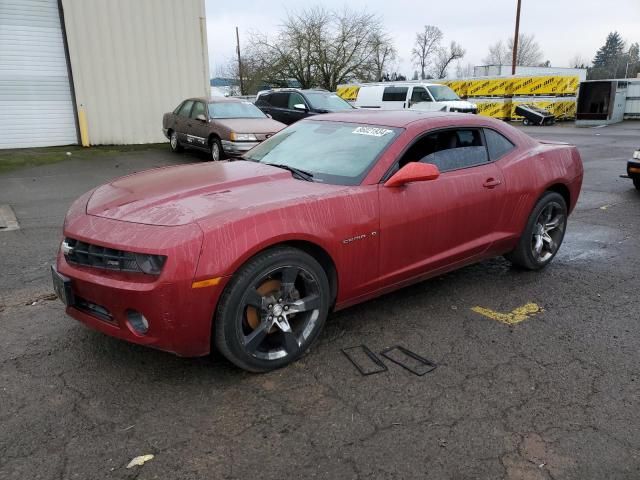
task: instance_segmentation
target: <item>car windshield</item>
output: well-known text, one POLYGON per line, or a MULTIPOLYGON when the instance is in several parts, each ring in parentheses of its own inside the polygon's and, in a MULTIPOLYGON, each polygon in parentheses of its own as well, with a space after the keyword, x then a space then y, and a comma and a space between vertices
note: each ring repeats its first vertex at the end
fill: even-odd
POLYGON ((285 129, 271 138, 257 146, 245 155, 245 159, 264 163, 292 167, 312 173, 313 181, 339 185, 359 185, 378 158, 399 134, 402 129, 370 125, 321 121, 300 121, 285 129))
POLYGON ((313 108, 320 110, 327 110, 332 112, 344 110, 350 110, 354 108, 353 106, 338 96, 339 95, 323 92, 305 92, 307 98, 313 108))
POLYGON ((263 112, 250 102, 221 102, 217 103, 210 103, 208 106, 210 118, 214 119, 237 118, 265 118, 266 116, 263 112))
POLYGON ((459 96, 450 88, 447 86, 442 85, 440 86, 431 86, 427 87, 429 90, 435 101, 439 102, 440 101, 456 101, 460 100, 459 96))

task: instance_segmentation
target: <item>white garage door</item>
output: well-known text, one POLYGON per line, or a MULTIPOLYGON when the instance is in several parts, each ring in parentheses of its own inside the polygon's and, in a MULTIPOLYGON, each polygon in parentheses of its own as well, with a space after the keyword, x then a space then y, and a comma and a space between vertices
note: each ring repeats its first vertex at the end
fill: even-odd
POLYGON ((0 0, 0 148, 15 148, 75 144, 77 140, 73 106, 57 0, 0 0))

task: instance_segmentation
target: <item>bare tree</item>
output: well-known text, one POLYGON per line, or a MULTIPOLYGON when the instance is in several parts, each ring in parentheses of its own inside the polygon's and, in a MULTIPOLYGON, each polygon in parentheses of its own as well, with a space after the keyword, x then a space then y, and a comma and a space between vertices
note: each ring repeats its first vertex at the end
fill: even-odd
POLYGON ((380 31, 372 33, 370 40, 372 49, 374 54, 372 58, 373 72, 373 81, 381 81, 384 73, 388 71, 390 64, 394 62, 397 58, 397 52, 393 44, 388 35, 383 32, 380 31))
MULTIPOLYGON (((543 54, 540 46, 536 40, 534 35, 529 35, 522 33, 519 36, 518 49, 516 63, 519 66, 529 66, 538 65, 542 62, 543 54)), ((512 63, 514 42, 512 37, 505 43, 501 40, 489 46, 489 53, 482 61, 487 65, 509 65, 512 63)))
POLYGON ((251 35, 250 50, 267 64, 270 78, 298 80, 303 88, 318 86, 334 91, 338 84, 361 78, 367 79, 375 72, 383 71, 386 65, 395 55, 395 50, 389 37, 383 30, 379 17, 365 12, 357 12, 346 9, 339 11, 334 11, 321 7, 315 7, 287 16, 274 41, 259 33, 251 35))
POLYGON ((449 47, 439 48, 437 52, 437 57, 434 63, 434 77, 441 79, 446 77, 448 68, 452 61, 463 58, 466 52, 461 46, 452 40, 449 47))
POLYGON ((474 65, 471 63, 466 63, 464 66, 461 61, 458 61, 456 67, 456 78, 468 78, 474 76, 474 65))
POLYGON ((415 65, 420 68, 421 75, 421 79, 425 79, 427 68, 430 65, 431 59, 437 52, 441 40, 443 36, 442 32, 438 27, 430 25, 425 25, 423 32, 417 34, 412 52, 412 57, 415 65))
POLYGON ((568 66, 572 68, 586 68, 590 65, 590 61, 585 57, 577 53, 569 60, 569 62, 568 66))

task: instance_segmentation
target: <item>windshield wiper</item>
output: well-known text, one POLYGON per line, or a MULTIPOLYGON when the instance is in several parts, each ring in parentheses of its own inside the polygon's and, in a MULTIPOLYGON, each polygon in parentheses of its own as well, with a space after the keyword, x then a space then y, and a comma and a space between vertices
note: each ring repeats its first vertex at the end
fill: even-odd
POLYGON ((297 168, 282 164, 269 163, 265 163, 265 164, 290 171, 292 173, 299 178, 305 181, 313 182, 313 175, 311 173, 297 168))

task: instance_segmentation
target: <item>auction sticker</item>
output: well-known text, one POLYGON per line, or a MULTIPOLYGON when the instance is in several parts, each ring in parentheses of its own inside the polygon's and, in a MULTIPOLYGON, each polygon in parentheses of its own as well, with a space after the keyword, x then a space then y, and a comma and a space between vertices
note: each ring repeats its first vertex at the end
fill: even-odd
POLYGON ((365 135, 377 137, 381 137, 393 133, 393 130, 386 129, 382 128, 370 127, 362 126, 357 128, 351 133, 356 134, 365 135))

